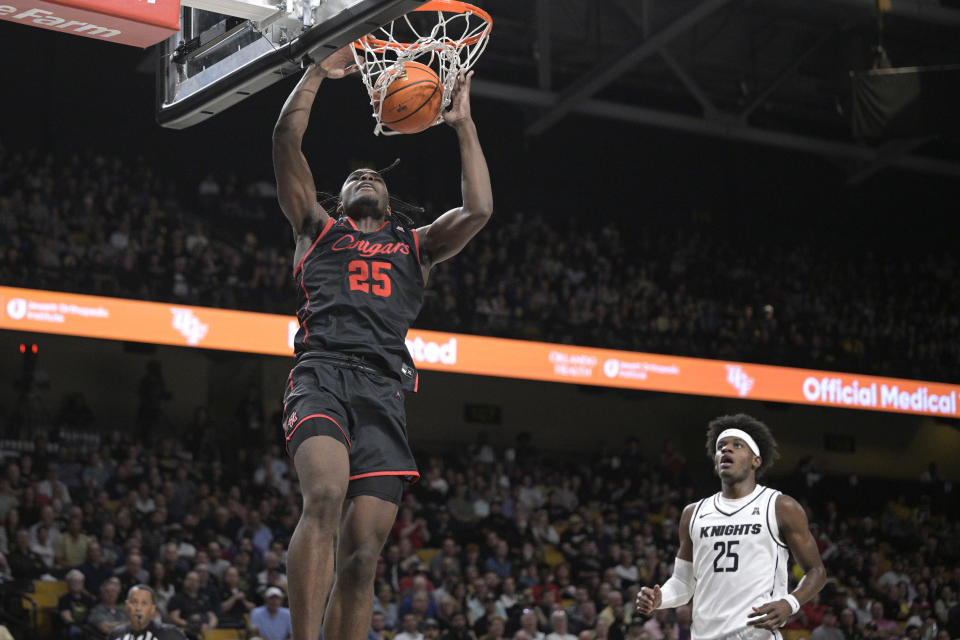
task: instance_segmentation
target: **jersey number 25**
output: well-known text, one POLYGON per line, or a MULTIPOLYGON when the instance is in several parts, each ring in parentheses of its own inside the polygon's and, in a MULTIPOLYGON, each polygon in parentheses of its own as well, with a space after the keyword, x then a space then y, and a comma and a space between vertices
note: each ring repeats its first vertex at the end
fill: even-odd
POLYGON ((388 273, 392 266, 389 262, 375 261, 369 263, 364 260, 353 260, 348 265, 348 281, 350 290, 373 294, 382 297, 389 297, 391 293, 391 283, 388 273))
POLYGON ((717 541, 714 545, 714 550, 718 552, 714 560, 713 565, 715 572, 733 572, 737 571, 739 564, 739 558, 738 554, 734 552, 734 547, 739 544, 739 540, 731 540, 729 541, 717 541), (724 558, 729 559, 722 564, 726 566, 720 566, 724 558))

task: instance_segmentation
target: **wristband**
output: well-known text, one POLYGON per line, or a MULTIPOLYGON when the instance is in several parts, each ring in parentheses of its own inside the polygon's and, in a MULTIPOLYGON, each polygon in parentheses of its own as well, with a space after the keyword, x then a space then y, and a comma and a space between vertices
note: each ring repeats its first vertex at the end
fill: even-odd
POLYGON ((781 598, 786 601, 790 605, 791 611, 791 615, 796 614, 800 608, 800 604, 796 597, 791 594, 787 594, 781 598))

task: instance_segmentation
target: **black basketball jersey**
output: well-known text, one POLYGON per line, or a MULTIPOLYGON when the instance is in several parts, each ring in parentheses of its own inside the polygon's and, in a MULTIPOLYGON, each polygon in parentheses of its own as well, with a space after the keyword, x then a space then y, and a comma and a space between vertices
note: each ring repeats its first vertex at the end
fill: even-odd
POLYGON ((403 382, 406 389, 416 389, 416 372, 405 342, 406 333, 421 309, 424 293, 424 282, 420 264, 417 232, 389 219, 373 232, 360 232, 353 220, 345 216, 338 219, 331 218, 318 234, 310 248, 293 270, 298 289, 298 318, 300 326, 295 338, 295 352, 298 357, 314 352, 331 352, 359 357, 403 382))

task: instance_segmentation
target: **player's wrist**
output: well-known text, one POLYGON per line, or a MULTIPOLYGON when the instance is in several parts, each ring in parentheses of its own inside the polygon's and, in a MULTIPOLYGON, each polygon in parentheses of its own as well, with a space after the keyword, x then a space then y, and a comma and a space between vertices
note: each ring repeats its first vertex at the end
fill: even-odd
POLYGON ((470 116, 449 123, 456 130, 458 134, 474 132, 476 131, 475 123, 470 116))
POLYGON ((796 614, 800 608, 800 604, 797 598, 791 594, 787 594, 782 598, 790 607, 791 611, 791 615, 796 614))

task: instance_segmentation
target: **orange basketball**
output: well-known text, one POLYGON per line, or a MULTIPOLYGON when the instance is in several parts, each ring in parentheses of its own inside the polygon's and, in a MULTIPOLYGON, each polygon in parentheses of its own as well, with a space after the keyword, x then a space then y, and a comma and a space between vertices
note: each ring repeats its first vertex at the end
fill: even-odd
POLYGON ((391 80, 386 87, 381 114, 381 123, 394 131, 405 134, 418 133, 428 128, 436 122, 441 110, 443 91, 438 75, 428 66, 415 62, 406 62, 402 70, 383 76, 377 82, 377 86, 387 79, 391 80))

